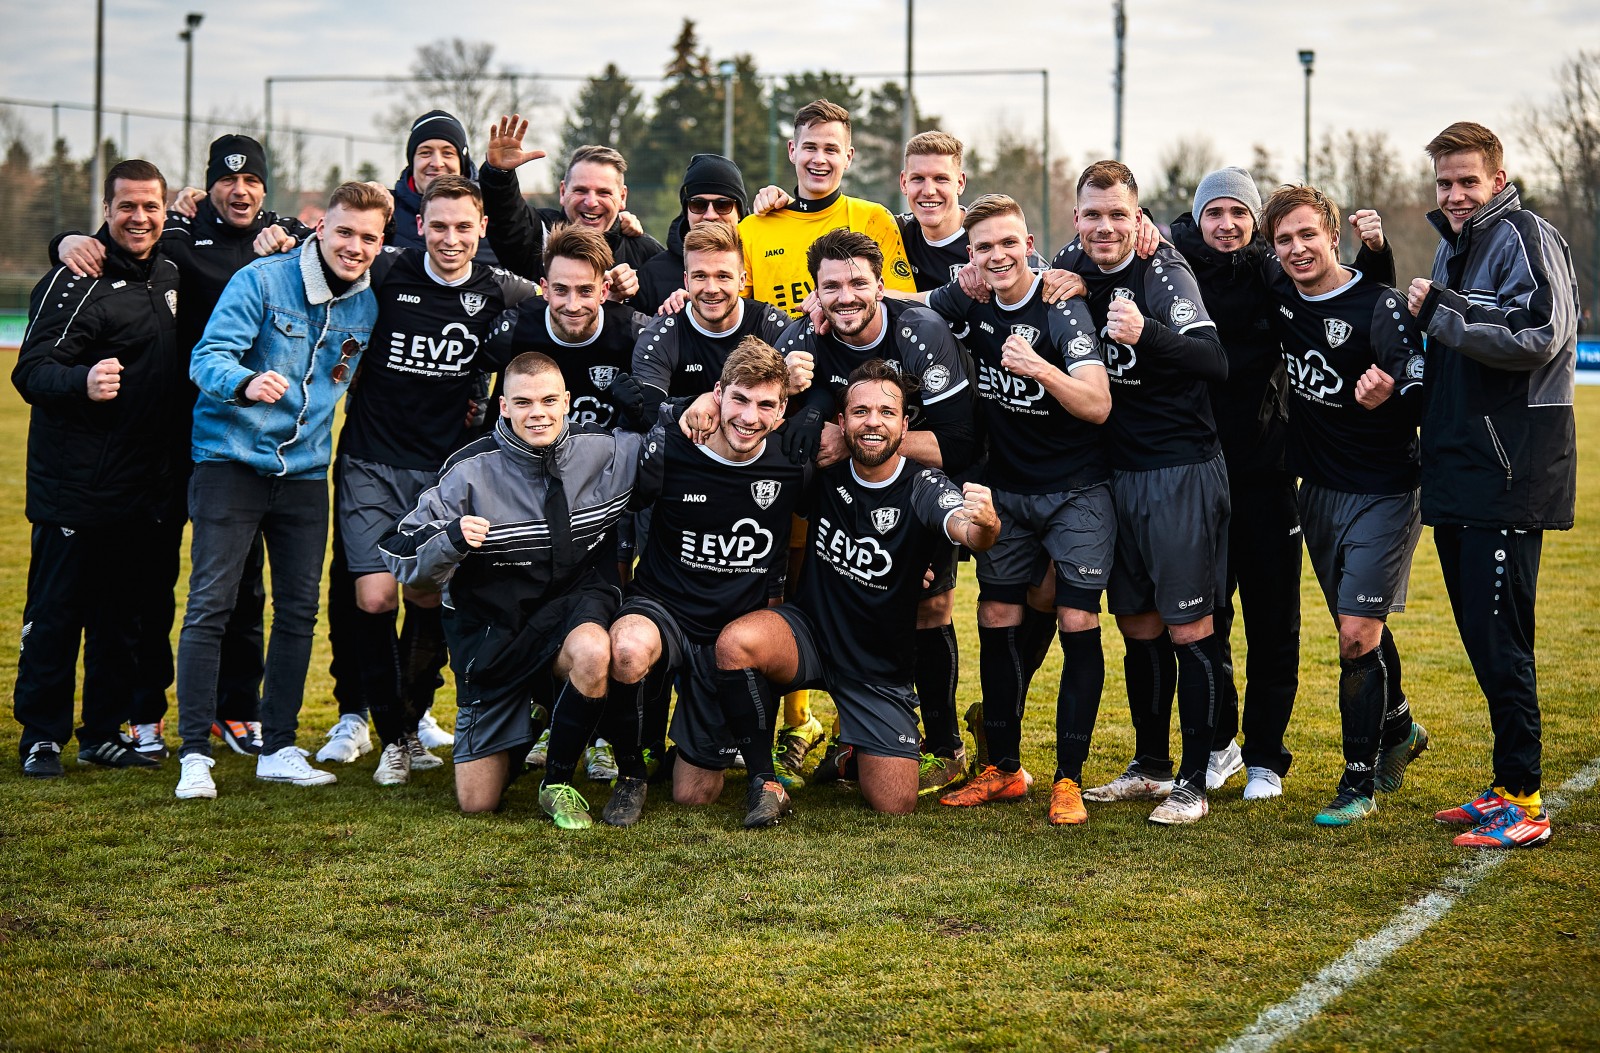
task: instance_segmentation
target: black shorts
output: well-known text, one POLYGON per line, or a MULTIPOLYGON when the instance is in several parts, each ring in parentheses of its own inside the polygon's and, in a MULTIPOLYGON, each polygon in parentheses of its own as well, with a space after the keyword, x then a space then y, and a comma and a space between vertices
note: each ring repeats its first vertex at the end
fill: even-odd
POLYGON ((958 545, 951 545, 946 552, 935 558, 929 568, 933 573, 933 579, 923 592, 923 599, 929 599, 950 592, 956 588, 958 568, 964 548, 958 545))
POLYGON ((339 533, 349 571, 357 575, 390 571, 379 554, 378 542, 416 507, 419 496, 437 483, 438 473, 397 467, 341 455, 336 466, 334 513, 339 523, 339 533))
POLYGON ((670 727, 670 736, 685 760, 699 768, 721 772, 731 767, 739 750, 725 724, 716 689, 715 643, 700 643, 690 639, 670 612, 655 599, 633 594, 617 610, 616 619, 633 614, 646 618, 656 626, 662 645, 662 658, 650 674, 651 680, 676 678, 677 700, 670 727))
POLYGON ((773 684, 780 694, 807 688, 822 688, 831 695, 839 716, 841 741, 869 755, 919 759, 921 740, 918 719, 918 701, 913 685, 889 685, 869 683, 830 663, 825 666, 817 646, 817 634, 809 616, 794 605, 785 604, 771 609, 786 621, 794 637, 799 660, 796 678, 789 684, 773 684))
POLYGON ((1117 517, 1116 557, 1108 590, 1108 604, 1112 614, 1125 615, 1156 611, 1168 626, 1196 622, 1212 613, 1218 596, 1224 591, 1230 506, 1228 479, 1221 454, 1208 462, 1142 471, 1114 471, 1111 482, 1117 517))
POLYGON ((992 548, 976 555, 981 598, 1019 604, 1024 602, 1027 588, 1040 581, 1048 564, 1055 563, 1059 605, 1099 610, 1098 594, 1105 589, 1117 540, 1117 522, 1110 487, 1104 482, 1069 491, 1036 495, 993 490, 994 503, 1002 524, 1000 538, 992 548))
POLYGON ((1404 610, 1413 555, 1421 533, 1418 490, 1396 495, 1357 495, 1302 482, 1299 492, 1300 517, 1309 557, 1329 608, 1335 616, 1342 615, 1376 618, 1404 610))

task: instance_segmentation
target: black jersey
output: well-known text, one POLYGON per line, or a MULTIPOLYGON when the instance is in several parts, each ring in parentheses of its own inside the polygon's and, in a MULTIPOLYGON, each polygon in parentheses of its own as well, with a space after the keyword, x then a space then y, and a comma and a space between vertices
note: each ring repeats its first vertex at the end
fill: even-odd
POLYGON ((695 396, 710 391, 718 380, 727 357, 745 336, 753 334, 774 345, 790 320, 786 314, 771 305, 743 298, 737 323, 725 333, 710 333, 698 323, 689 304, 674 314, 654 318, 637 339, 632 354, 632 374, 645 388, 647 412, 667 397, 695 396))
POLYGON ((1076 297, 1047 306, 1042 297, 1042 279, 1036 278, 1025 297, 1016 305, 1006 306, 993 296, 988 304, 971 300, 954 281, 930 294, 929 306, 946 319, 970 326, 966 342, 975 358, 978 381, 978 405, 990 446, 986 480, 1000 489, 1023 494, 1058 493, 1103 481, 1109 475, 1099 426, 1075 416, 1049 394, 1040 381, 1015 374, 1001 366, 1004 341, 1014 333, 1025 338, 1043 359, 1070 374, 1088 367, 1104 368, 1101 349, 1084 302, 1076 297))
POLYGON ((847 344, 828 334, 819 334, 808 318, 792 321, 775 346, 785 356, 796 351, 810 352, 814 361, 814 382, 790 409, 790 415, 814 405, 830 420, 838 413, 850 372, 867 361, 882 358, 899 370, 919 377, 921 387, 912 408, 911 428, 932 431, 938 439, 946 470, 958 471, 970 462, 973 443, 971 368, 968 356, 940 315, 917 304, 888 297, 878 304, 884 321, 878 340, 865 348, 847 344))
POLYGON ((388 249, 374 268, 373 290, 379 306, 371 344, 348 400, 341 452, 360 459, 413 470, 435 471, 471 437, 465 421, 477 374, 496 371, 505 364, 489 348, 501 312, 536 294, 535 285, 502 269, 474 264, 466 280, 449 286, 434 277, 425 252, 413 249, 388 249))
POLYGON ((594 425, 611 432, 620 422, 619 410, 609 399, 609 388, 618 373, 631 370, 634 342, 649 320, 625 305, 604 302, 595 332, 587 341, 568 343, 555 336, 548 319, 548 303, 529 303, 504 318, 495 333, 495 357, 507 362, 521 353, 538 352, 551 357, 560 367, 571 398, 567 420, 574 425, 594 425))
MULTIPOLYGON (((913 213, 905 213, 895 216, 918 292, 930 292, 956 280, 960 270, 970 262, 968 233, 963 227, 939 242, 928 241, 913 213)), ((1029 252, 1026 262, 1027 266, 1036 272, 1044 268, 1046 262, 1036 253, 1029 252)))
POLYGON ((962 493, 942 472, 903 457, 893 477, 882 483, 866 483, 856 476, 852 460, 842 461, 819 471, 808 499, 812 541, 794 603, 812 618, 823 643, 823 661, 842 675, 882 685, 911 684, 913 676, 917 606, 924 597, 923 576, 930 563, 950 550, 946 521, 963 503, 962 493))
POLYGON ((1163 242, 1148 260, 1133 253, 1114 272, 1103 272, 1074 239, 1058 253, 1052 266, 1080 274, 1087 287, 1087 298, 1095 329, 1101 339, 1114 402, 1104 435, 1110 465, 1121 470, 1144 470, 1205 462, 1220 451, 1207 385, 1227 378, 1227 358, 1189 265, 1171 245, 1163 242), (1113 297, 1132 299, 1145 317, 1144 329, 1136 347, 1109 340, 1105 333, 1108 308, 1113 297))
POLYGON ((666 606, 691 640, 708 644, 735 618, 767 606, 768 571, 787 564, 790 527, 811 469, 793 464, 774 443, 768 443, 748 462, 729 461, 684 437, 675 424, 653 428, 645 444, 634 494, 635 508, 652 502, 651 543, 645 546, 632 588, 666 606))
POLYGON ((1357 270, 1340 288, 1313 298, 1303 295, 1273 257, 1266 267, 1269 287, 1279 303, 1273 319, 1283 345, 1289 384, 1288 460, 1290 469, 1307 481, 1339 491, 1358 494, 1406 493, 1419 485, 1420 454, 1417 430, 1425 359, 1419 332, 1407 309, 1405 295, 1357 270), (1374 364, 1395 379, 1395 393, 1375 410, 1364 409, 1355 400, 1356 381, 1374 364))

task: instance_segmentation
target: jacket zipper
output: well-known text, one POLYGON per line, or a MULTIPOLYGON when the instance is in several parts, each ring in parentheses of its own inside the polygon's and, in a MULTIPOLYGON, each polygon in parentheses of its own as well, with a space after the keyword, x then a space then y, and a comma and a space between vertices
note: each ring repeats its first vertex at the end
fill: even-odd
POLYGON ((1490 418, 1486 414, 1483 418, 1497 458, 1505 471, 1505 484, 1504 489, 1509 492, 1512 488, 1513 474, 1511 465, 1490 418))

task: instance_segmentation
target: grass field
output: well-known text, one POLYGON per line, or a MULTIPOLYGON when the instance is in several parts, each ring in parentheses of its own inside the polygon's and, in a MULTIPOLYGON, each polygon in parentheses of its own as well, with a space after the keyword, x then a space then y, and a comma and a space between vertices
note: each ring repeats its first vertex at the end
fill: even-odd
MULTIPOLYGON (((468 819, 455 813, 448 766, 393 790, 373 785, 374 754, 341 771, 338 786, 306 790, 256 783, 248 759, 221 753, 216 802, 175 801, 176 761, 157 773, 77 769, 58 781, 27 781, 9 758, 0 768, 0 1049, 66 1050, 1205 1049, 1221 1046, 1405 906, 1458 873, 1465 857, 1430 814, 1483 788, 1490 748, 1486 714, 1454 629, 1428 537, 1414 567, 1409 611, 1394 621, 1413 707, 1435 744, 1375 817, 1343 832, 1312 827, 1339 774, 1336 639, 1307 570, 1301 695, 1288 740, 1297 758, 1282 799, 1245 806, 1238 778, 1213 798, 1211 818, 1191 828, 1150 828, 1145 805, 1096 806, 1087 828, 1051 830, 1039 789, 1027 803, 958 812, 929 803, 905 819, 873 817, 851 793, 827 786, 800 792, 794 822, 754 834, 738 828, 740 786, 731 782, 719 807, 691 812, 654 798, 638 828, 562 835, 538 814, 533 779, 514 785, 502 815, 468 819)), ((1280 1049, 1576 1050, 1600 1048, 1600 793, 1590 790, 1557 815, 1553 842, 1505 861, 1438 923, 1280 1045, 1280 1049)), ((1546 789, 1554 789, 1599 753, 1600 638, 1592 590, 1600 567, 1600 389, 1580 388, 1580 530, 1546 538, 1540 606, 1546 789)), ((0 398, 0 639, 17 640, 28 557, 22 493, 26 411, 7 384, 0 398)), ((1131 753, 1118 646, 1108 621, 1108 681, 1087 780, 1112 776, 1131 753)), ((1055 658, 1035 681, 1024 763, 1049 775, 1055 658)), ((314 658, 299 742, 314 749, 332 718, 324 640, 314 658)), ((962 702, 977 696, 971 581, 958 606, 965 662, 962 702)), ((14 758, 18 728, 0 720, 0 750, 14 758)), ((0 689, 14 681, 15 650, 0 655, 0 689)), ((608 790, 583 786, 597 809, 608 790)))

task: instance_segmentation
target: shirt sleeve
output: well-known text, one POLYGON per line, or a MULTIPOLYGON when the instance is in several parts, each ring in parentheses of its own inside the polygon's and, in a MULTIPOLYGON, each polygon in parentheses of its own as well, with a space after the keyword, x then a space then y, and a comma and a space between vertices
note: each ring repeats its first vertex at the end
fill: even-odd
POLYGON ((1376 300, 1370 327, 1370 336, 1375 364, 1394 379, 1396 394, 1407 397, 1421 392, 1425 374, 1425 349, 1407 308, 1405 296, 1391 287, 1385 287, 1376 300))
POLYGON ((543 276, 542 254, 544 242, 543 224, 522 197, 516 173, 484 164, 479 171, 479 184, 483 194, 485 211, 488 218, 488 238, 497 258, 506 268, 534 282, 543 276))
POLYGON ((90 295, 100 282, 96 279, 76 278, 64 267, 58 267, 37 284, 30 297, 30 322, 21 345, 12 375, 13 384, 28 403, 38 405, 88 402, 87 376, 97 357, 91 352, 97 336, 98 314, 89 303, 90 295))
POLYGON ((243 357, 259 338, 266 319, 266 306, 257 268, 247 265, 232 276, 223 292, 190 359, 190 377, 204 394, 224 403, 234 403, 237 390, 253 376, 253 372, 242 364, 243 357))
POLYGON ((1178 371, 1200 380, 1219 382, 1227 379, 1228 361, 1214 323, 1209 316, 1192 270, 1175 250, 1164 244, 1158 250, 1146 272, 1145 299, 1154 316, 1147 317, 1137 347, 1160 357, 1178 371))
POLYGON ((912 488, 911 500, 913 513, 924 528, 945 538, 949 538, 948 520, 964 504, 961 490, 940 469, 921 467, 918 472, 912 488))
POLYGON ((908 293, 916 293, 914 277, 899 228, 892 213, 880 205, 874 205, 864 225, 868 228, 865 232, 877 242, 884 254, 883 277, 886 288, 908 293))
POLYGON ((448 469, 437 484, 422 493, 415 508, 379 540, 379 555, 398 580, 405 585, 438 591, 448 582, 455 569, 472 551, 462 535, 460 517, 470 513, 467 500, 469 489, 458 484, 458 476, 448 469))
POLYGON ((928 293, 927 306, 949 322, 960 324, 968 321, 968 313, 975 302, 961 289, 959 283, 952 281, 928 293))
POLYGON ((680 334, 686 322, 682 311, 675 314, 658 317, 637 338, 633 349, 632 374, 646 390, 646 408, 652 410, 666 398, 671 389, 671 381, 680 360, 680 334))

